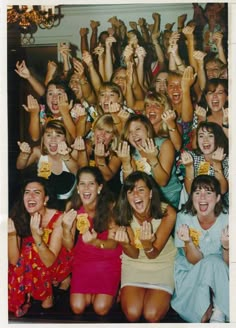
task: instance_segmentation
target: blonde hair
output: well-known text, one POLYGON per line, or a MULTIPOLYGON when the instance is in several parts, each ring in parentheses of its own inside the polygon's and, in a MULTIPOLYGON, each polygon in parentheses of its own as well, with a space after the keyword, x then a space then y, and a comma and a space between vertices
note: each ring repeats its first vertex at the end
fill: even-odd
MULTIPOLYGON (((146 111, 146 104, 153 103, 160 105, 163 107, 163 113, 169 110, 173 110, 170 103, 168 99, 164 94, 157 92, 153 89, 154 90, 149 90, 146 95, 144 101, 144 108, 146 111)), ((162 120, 157 134, 160 137, 169 137, 169 132, 167 124, 162 120)))
MULTIPOLYGON (((114 153, 116 149, 117 150, 119 142, 119 133, 113 120, 112 116, 109 114, 104 114, 100 116, 99 116, 94 122, 92 130, 95 131, 95 129, 103 129, 106 127, 108 127, 112 129, 113 137, 112 141, 109 147, 114 153)), ((91 139, 93 146, 94 144, 94 134, 91 139)))

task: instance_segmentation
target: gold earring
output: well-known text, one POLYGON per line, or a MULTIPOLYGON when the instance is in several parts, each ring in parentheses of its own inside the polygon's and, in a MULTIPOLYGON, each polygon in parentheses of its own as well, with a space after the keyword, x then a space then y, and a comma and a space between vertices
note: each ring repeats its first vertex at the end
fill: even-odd
POLYGON ((97 194, 99 195, 100 194, 100 190, 98 190, 97 194))

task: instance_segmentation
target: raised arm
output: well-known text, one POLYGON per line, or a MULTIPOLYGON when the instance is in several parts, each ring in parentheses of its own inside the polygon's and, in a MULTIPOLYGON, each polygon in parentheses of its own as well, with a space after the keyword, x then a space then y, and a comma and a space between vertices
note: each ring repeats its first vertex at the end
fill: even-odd
POLYGON ((39 116, 40 108, 38 101, 32 95, 28 95, 27 98, 27 105, 22 105, 27 112, 28 112, 30 117, 29 122, 29 126, 28 130, 32 140, 36 142, 37 141, 40 139, 41 132, 40 129, 40 120, 39 116))
POLYGON ((82 57, 83 61, 85 62, 88 68, 92 84, 96 93, 96 95, 98 95, 100 87, 102 82, 100 77, 95 68, 93 62, 92 57, 89 52, 84 51, 82 57))
POLYGON ((21 63, 18 61, 17 60, 15 72, 21 77, 27 80, 35 91, 39 96, 43 96, 45 93, 45 86, 33 76, 26 65, 25 61, 23 60, 21 63))

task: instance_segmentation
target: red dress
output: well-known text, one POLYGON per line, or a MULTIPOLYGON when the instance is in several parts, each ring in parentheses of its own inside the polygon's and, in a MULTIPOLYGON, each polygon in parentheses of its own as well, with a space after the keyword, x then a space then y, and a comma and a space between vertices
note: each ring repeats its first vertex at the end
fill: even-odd
MULTIPOLYGON (((16 316, 21 316, 25 314, 30 306, 29 299, 31 295, 34 299, 42 301, 48 297, 53 295, 52 282, 60 282, 68 276, 71 271, 72 252, 67 251, 63 246, 55 262, 50 267, 46 267, 42 262, 38 254, 37 248, 31 235, 22 239, 22 244, 19 258, 16 265, 9 265, 8 272, 8 306, 10 312, 14 312, 16 316)), ((53 216, 44 231, 43 240, 48 245, 50 241, 50 237, 53 230, 53 226, 62 213, 57 211, 53 216)))
MULTIPOLYGON (((83 242, 81 233, 79 234, 78 239, 74 248, 74 256, 72 266, 72 276, 70 293, 106 294, 115 296, 118 290, 121 274, 121 260, 120 258, 122 251, 120 244, 114 249, 106 249, 98 248, 92 245, 83 242)), ((98 234, 97 239, 106 240, 108 236, 108 230, 98 234)), ((85 213, 84 208, 82 207, 78 210, 78 214, 85 213)), ((93 226, 93 220, 88 217, 90 224, 90 230, 93 226)))

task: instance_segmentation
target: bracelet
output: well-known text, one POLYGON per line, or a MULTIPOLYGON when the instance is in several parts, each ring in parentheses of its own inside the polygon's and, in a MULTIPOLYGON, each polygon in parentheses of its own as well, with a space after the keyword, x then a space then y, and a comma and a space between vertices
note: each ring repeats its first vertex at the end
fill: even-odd
POLYGON ((144 248, 144 252, 147 253, 151 253, 154 249, 154 247, 150 248, 152 249, 145 250, 144 248))
POLYGON ((100 248, 103 249, 104 249, 104 243, 100 243, 100 248))
POLYGON ((175 132, 176 130, 176 128, 168 128, 168 131, 171 132, 175 132))
POLYGON ((223 250, 228 251, 229 251, 229 248, 225 248, 222 244, 221 248, 222 246, 223 250))
POLYGON ((222 123, 222 127, 226 128, 227 130, 229 128, 229 124, 222 123))

